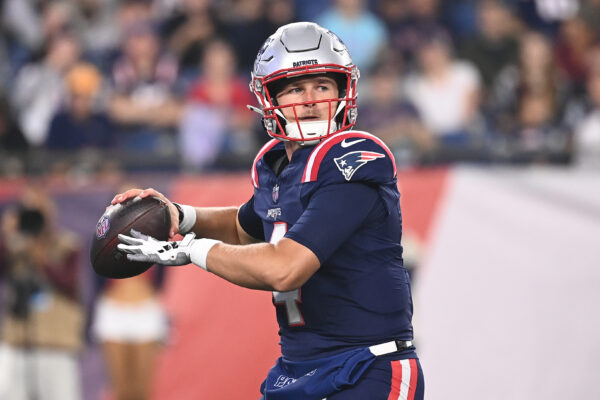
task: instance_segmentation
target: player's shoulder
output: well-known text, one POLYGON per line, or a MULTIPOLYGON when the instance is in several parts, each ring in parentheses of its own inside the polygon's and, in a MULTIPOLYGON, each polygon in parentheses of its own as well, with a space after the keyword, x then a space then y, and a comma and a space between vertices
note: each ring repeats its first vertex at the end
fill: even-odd
POLYGON ((251 172, 251 176, 252 182, 255 188, 259 188, 259 181, 257 165, 264 157, 269 151, 273 151, 274 149, 283 147, 283 142, 277 139, 272 139, 265 143, 262 147, 258 152, 254 159, 251 172))
POLYGON ((392 152, 381 139, 367 132, 354 130, 337 134, 325 140, 315 147, 308 158, 302 179, 303 182, 326 181, 331 181, 331 183, 349 181, 368 181, 382 183, 388 182, 396 177, 396 166, 392 152))

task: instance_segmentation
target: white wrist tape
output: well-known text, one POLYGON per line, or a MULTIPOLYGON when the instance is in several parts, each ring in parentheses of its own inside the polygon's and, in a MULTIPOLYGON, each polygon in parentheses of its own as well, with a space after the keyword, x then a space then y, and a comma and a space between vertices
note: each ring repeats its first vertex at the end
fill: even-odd
POLYGON ((211 239, 203 238, 192 241, 194 242, 191 244, 190 253, 190 258, 193 263, 205 270, 207 270, 206 261, 208 253, 213 246, 219 243, 223 243, 220 241, 211 239))
POLYGON ((197 215, 194 207, 192 206, 179 204, 180 209, 181 208, 183 216, 180 224, 179 225, 179 233, 182 235, 189 233, 193 228, 196 222, 197 215))

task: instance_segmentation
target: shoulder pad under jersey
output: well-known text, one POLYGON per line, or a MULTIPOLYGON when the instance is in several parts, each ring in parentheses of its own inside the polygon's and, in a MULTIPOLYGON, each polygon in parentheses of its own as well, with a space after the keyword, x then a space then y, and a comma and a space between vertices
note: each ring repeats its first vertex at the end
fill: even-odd
POLYGON ((261 187, 260 185, 257 168, 257 163, 262 160, 265 154, 272 149, 278 144, 283 143, 279 140, 275 139, 272 139, 266 143, 259 151, 256 156, 254 160, 251 172, 251 176, 252 182, 255 188, 261 187))
POLYGON ((308 159, 302 179, 302 183, 318 181, 325 184, 348 182, 360 182, 387 183, 396 178, 396 167, 394 158, 392 153, 382 140, 375 136, 366 132, 358 131, 348 131, 333 136, 325 140, 315 147, 308 159))

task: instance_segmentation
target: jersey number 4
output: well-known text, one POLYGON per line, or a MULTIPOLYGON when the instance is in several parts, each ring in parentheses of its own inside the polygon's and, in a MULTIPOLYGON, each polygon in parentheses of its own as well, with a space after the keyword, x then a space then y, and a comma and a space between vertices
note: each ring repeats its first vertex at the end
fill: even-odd
MULTIPOLYGON (((273 291, 273 301, 275 305, 285 305, 289 326, 300 326, 305 324, 304 319, 299 306, 301 302, 301 294, 300 289, 290 291, 282 292, 273 291)), ((287 223, 283 222, 275 222, 272 235, 271 236, 270 243, 276 244, 281 238, 283 238, 287 230, 287 223)))

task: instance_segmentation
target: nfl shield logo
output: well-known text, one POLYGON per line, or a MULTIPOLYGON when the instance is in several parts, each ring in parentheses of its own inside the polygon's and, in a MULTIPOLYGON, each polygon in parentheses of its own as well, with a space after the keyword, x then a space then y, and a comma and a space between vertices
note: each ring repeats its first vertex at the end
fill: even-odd
POLYGON ((273 187, 272 194, 272 198, 273 202, 277 203, 279 196, 279 187, 280 186, 276 185, 273 187))
POLYGON ((110 228, 110 223, 109 219, 107 215, 104 215, 100 220, 97 225, 96 231, 96 235, 99 239, 104 237, 110 228))

